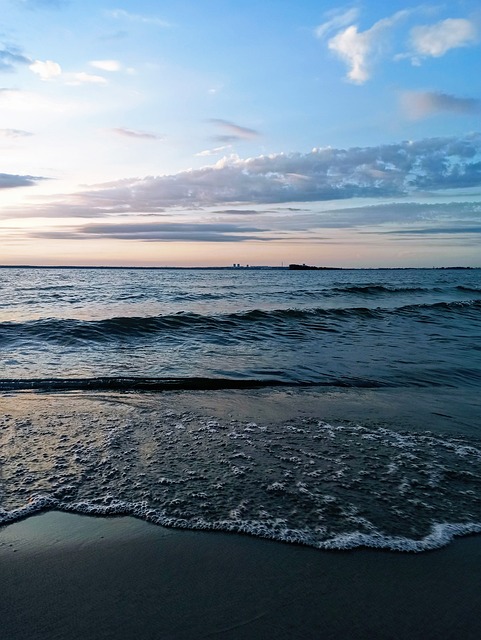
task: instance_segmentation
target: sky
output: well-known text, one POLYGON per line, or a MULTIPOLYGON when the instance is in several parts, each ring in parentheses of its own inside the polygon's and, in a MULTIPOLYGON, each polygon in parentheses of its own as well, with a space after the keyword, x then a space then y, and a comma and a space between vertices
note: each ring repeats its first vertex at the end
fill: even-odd
POLYGON ((259 0, 0 0, 0 264, 177 266, 286 265, 292 262, 341 267, 388 267, 481 266, 481 10, 478 0, 452 0, 448 3, 365 2, 346 4, 325 1, 259 0))

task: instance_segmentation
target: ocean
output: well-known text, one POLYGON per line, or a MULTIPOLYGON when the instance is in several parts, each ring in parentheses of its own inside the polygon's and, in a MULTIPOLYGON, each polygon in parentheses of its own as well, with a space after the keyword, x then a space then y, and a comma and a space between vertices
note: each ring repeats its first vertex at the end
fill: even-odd
POLYGON ((293 271, 273 268, 181 269, 36 268, 0 268, 0 488, 0 525, 49 509, 104 515, 130 514, 164 526, 238 532, 326 549, 345 549, 364 546, 417 552, 443 546, 456 536, 481 532, 481 269, 398 269, 293 271), (17 401, 35 408, 19 416, 11 408, 17 401), (265 402, 279 411, 260 411, 265 402), (249 411, 235 411, 242 401, 249 411), (326 410, 332 398, 336 410, 326 410))

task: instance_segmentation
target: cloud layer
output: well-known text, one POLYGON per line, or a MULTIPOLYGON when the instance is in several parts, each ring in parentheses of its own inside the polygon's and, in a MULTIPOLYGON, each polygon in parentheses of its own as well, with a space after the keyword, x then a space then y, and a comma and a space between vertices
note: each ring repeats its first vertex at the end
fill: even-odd
MULTIPOLYGON (((225 158, 211 166, 170 175, 126 179, 98 185, 47 204, 30 205, 22 210, 22 217, 109 217, 117 215, 175 213, 177 209, 194 211, 214 207, 225 207, 231 214, 235 213, 234 205, 248 204, 240 212, 252 210, 252 206, 279 203, 316 202, 354 198, 396 198, 440 190, 481 186, 481 134, 472 134, 464 137, 431 138, 413 142, 407 141, 396 144, 346 149, 314 149, 309 153, 280 154, 243 159, 236 157, 225 158)), ((11 186, 25 186, 15 183, 25 179, 29 185, 36 179, 30 176, 10 177, 11 186)))
POLYGON ((51 231, 33 233, 32 237, 48 239, 109 239, 132 240, 151 242, 240 242, 250 240, 266 240, 270 239, 256 234, 262 234, 265 230, 260 228, 243 226, 234 224, 210 223, 160 223, 91 224, 82 226, 73 230, 63 231, 51 231))
POLYGON ((292 153, 257 157, 244 160, 237 157, 226 158, 211 166, 172 175, 123 180, 103 185, 83 194, 84 199, 98 202, 100 197, 111 207, 121 203, 132 211, 151 212, 170 207, 198 207, 222 205, 230 203, 273 203, 332 200, 355 197, 384 197, 401 196, 417 191, 476 186, 481 185, 481 134, 475 134, 460 138, 437 138, 372 147, 344 149, 315 149, 308 154, 292 153))

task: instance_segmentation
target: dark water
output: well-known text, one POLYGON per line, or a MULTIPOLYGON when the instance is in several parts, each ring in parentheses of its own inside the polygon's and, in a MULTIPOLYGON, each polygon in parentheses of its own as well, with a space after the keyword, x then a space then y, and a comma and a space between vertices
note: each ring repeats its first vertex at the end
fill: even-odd
POLYGON ((477 270, 431 270, 291 272, 285 270, 31 270, 0 269, 0 359, 4 389, 13 379, 92 378, 191 378, 262 381, 357 386, 429 386, 433 385, 468 386, 481 385, 481 272, 477 270))
MULTIPOLYGON (((0 269, 0 389, 8 395, 25 389, 107 391, 270 388, 367 389, 388 389, 409 399, 410 390, 451 394, 474 407, 481 385, 481 270, 364 270, 291 272, 287 270, 160 270, 0 269)), ((7 522, 44 507, 101 513, 133 513, 155 522, 177 526, 232 530, 330 548, 364 545, 416 550, 437 547, 457 535, 481 530, 481 434, 478 416, 471 414, 469 431, 452 415, 448 434, 417 428, 414 432, 403 429, 404 417, 376 427, 342 421, 332 426, 316 415, 298 421, 253 423, 235 419, 224 423, 189 411, 178 413, 147 404, 123 410, 102 410, 49 423, 48 414, 21 424, 11 414, 2 418, 1 497, 0 521, 7 522)))

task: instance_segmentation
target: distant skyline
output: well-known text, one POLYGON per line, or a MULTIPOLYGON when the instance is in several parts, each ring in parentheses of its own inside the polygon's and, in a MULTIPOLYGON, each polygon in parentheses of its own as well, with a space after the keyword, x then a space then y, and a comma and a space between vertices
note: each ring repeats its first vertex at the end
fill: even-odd
POLYGON ((461 0, 442 5, 393 1, 385 6, 371 0, 361 3, 214 0, 152 1, 0 0, 0 264, 177 266, 286 265, 292 262, 344 267, 382 267, 481 266, 481 8, 476 0, 461 0))

